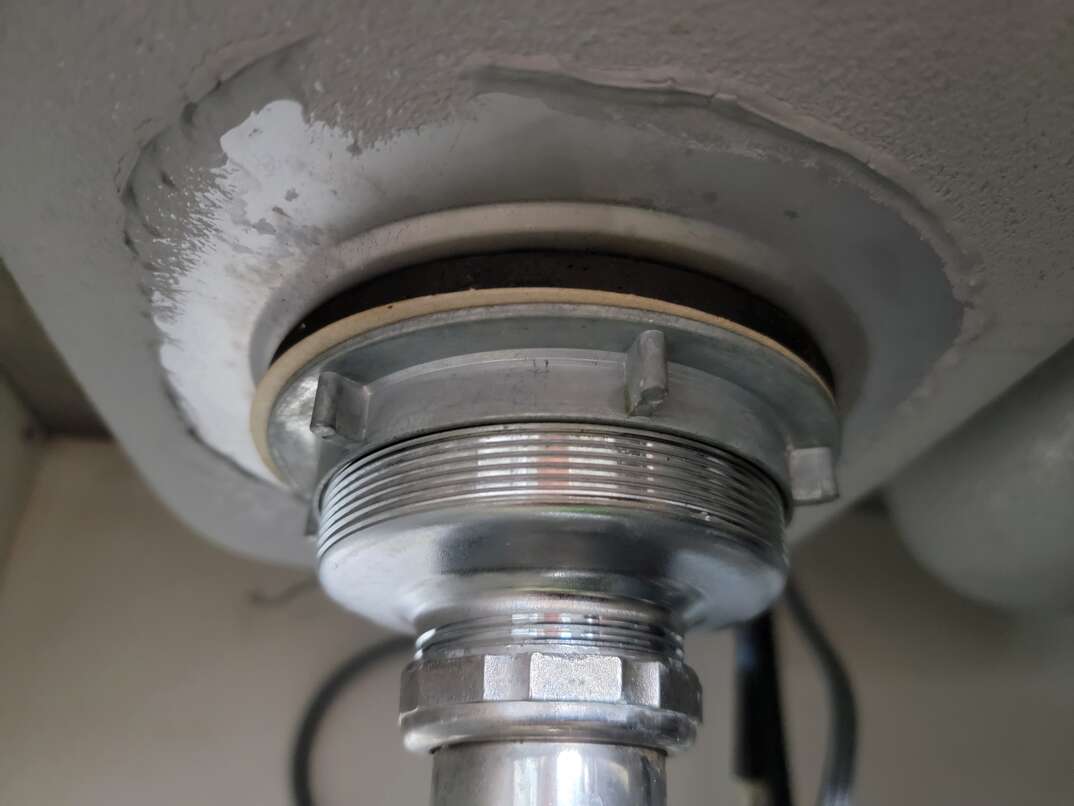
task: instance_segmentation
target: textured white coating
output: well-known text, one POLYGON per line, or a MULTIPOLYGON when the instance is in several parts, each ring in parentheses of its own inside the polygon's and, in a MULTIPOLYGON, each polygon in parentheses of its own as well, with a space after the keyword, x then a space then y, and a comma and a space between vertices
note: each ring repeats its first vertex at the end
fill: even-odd
POLYGON ((157 322, 164 336, 159 355, 184 412, 199 437, 255 475, 271 478, 243 425, 248 416, 254 386, 245 351, 230 348, 249 331, 261 310, 263 296, 241 291, 247 287, 268 293, 301 264, 323 234, 348 216, 357 202, 346 195, 368 193, 368 185, 357 180, 358 169, 349 150, 354 138, 327 124, 307 120, 300 105, 291 99, 270 102, 223 135, 218 143, 227 161, 212 171, 212 184, 199 191, 195 203, 197 228, 183 228, 174 243, 174 284, 168 293, 153 291, 157 322))
MULTIPOLYGON (((435 4, 281 0, 260 3, 196 0, 180 5, 106 0, 52 6, 29 0, 10 0, 0 27, 0 97, 11 125, 0 127, 0 244, 5 262, 108 424, 158 492, 199 530, 232 547, 294 562, 310 556, 300 539, 304 508, 224 461, 176 410, 159 362, 159 331, 148 315, 145 260, 123 245, 126 177, 147 144, 240 71, 250 74, 258 60, 281 61, 296 43, 307 43, 295 70, 232 95, 218 130, 227 131, 272 101, 293 96, 305 102, 308 116, 354 130, 357 149, 450 119, 474 92, 459 76, 481 54, 497 54, 500 62, 537 64, 557 75, 617 73, 650 88, 704 87, 715 97, 747 88, 807 123, 862 145, 858 156, 912 191, 974 259, 960 270, 974 325, 935 370, 906 409, 874 434, 866 461, 854 470, 863 488, 883 480, 1074 336, 1073 293, 1074 83, 1070 56, 1074 39, 1069 2, 1048 0, 984 7, 973 0, 888 2, 845 0, 824 3, 679 0, 602 4, 555 0, 535 14, 530 4, 471 0, 435 4)), ((557 162, 539 140, 515 133, 516 157, 538 176, 557 162)), ((659 127, 669 111, 658 103, 634 117, 642 127, 659 127)), ((350 221, 344 236, 385 221, 372 217, 350 221)), ((179 158, 165 149, 160 158, 177 182, 179 158)), ((580 189, 593 180, 583 164, 572 166, 580 189)), ((900 284, 897 272, 875 290, 880 298, 900 284)), ((442 164, 412 165, 414 173, 435 177, 442 164)), ((408 181, 404 191, 421 201, 426 185, 408 181)), ((581 110, 589 115, 609 112, 600 98, 581 110)))

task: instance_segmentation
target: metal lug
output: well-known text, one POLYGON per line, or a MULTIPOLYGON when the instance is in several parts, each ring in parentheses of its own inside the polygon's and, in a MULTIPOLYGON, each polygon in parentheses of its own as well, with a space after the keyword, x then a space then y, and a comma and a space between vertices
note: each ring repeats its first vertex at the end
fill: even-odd
POLYGON ((793 449, 789 455, 789 471, 792 497, 795 503, 802 504, 824 503, 836 499, 839 494, 835 473, 833 452, 828 446, 793 449))
POLYGON ((337 444, 351 444, 361 442, 363 438, 365 414, 369 396, 366 386, 329 370, 319 376, 309 429, 318 437, 337 444))
POLYGON ((668 380, 665 337, 660 330, 647 330, 638 335, 627 354, 625 370, 626 376, 626 411, 629 416, 651 416, 664 401, 668 394, 668 380))

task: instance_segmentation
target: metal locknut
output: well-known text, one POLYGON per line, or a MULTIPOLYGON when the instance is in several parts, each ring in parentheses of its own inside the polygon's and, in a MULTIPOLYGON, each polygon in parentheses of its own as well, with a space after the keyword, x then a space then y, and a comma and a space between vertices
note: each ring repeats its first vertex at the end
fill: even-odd
POLYGON ((640 658, 624 655, 531 652, 505 654, 483 654, 451 658, 414 661, 404 670, 401 695, 401 711, 405 713, 416 709, 470 703, 517 701, 612 703, 674 711, 696 720, 701 718, 701 687, 693 670, 677 658, 640 658))

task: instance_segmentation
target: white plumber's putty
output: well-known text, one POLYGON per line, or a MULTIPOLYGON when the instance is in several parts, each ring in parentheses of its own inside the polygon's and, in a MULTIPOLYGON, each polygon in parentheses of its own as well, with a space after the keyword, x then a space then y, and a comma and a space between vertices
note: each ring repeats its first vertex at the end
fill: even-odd
POLYGON ((188 419, 201 438, 257 476, 272 478, 260 459, 245 425, 254 389, 246 351, 236 348, 237 334, 250 332, 265 298, 318 245, 346 226, 364 200, 353 197, 373 194, 353 154, 354 138, 348 133, 321 122, 305 119, 301 105, 289 99, 269 103, 219 138, 227 162, 213 172, 214 184, 199 195, 196 227, 186 230, 175 246, 179 264, 171 300, 165 300, 160 290, 153 293, 155 308, 169 313, 156 317, 164 336, 160 358, 188 419))

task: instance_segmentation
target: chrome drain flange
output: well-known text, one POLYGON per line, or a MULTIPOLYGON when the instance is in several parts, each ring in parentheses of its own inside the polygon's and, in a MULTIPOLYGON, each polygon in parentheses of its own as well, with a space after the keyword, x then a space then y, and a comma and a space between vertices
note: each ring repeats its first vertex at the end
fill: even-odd
POLYGON ((795 506, 832 499, 839 430, 831 392, 816 366, 768 335, 700 308, 640 295, 591 288, 519 287, 456 290, 393 301, 326 324, 279 355, 259 389, 253 427, 266 461, 286 484, 309 496, 316 516, 320 579, 327 592, 345 606, 391 628, 418 631, 418 653, 404 674, 401 721, 408 748, 435 751, 436 803, 494 802, 518 784, 518 769, 545 770, 528 785, 559 805, 555 792, 599 792, 608 804, 662 803, 664 754, 689 745, 701 716, 700 685, 682 657, 681 635, 693 625, 724 626, 759 614, 779 594, 788 571, 782 531, 795 506))

